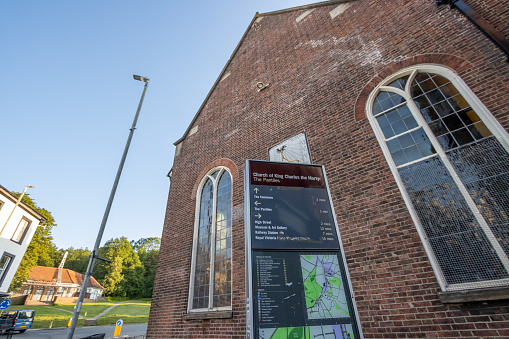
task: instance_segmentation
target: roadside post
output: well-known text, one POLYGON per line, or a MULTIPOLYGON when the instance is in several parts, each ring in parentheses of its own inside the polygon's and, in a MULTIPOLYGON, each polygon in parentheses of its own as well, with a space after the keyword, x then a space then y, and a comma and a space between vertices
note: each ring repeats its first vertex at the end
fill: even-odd
POLYGON ((123 323, 123 321, 122 320, 118 320, 116 323, 116 325, 114 333, 114 337, 116 337, 120 336, 121 331, 123 323))
POLYGON ((97 236, 95 244, 91 254, 79 296, 76 302, 76 307, 73 315, 74 320, 69 328, 66 339, 72 339, 78 322, 79 316, 85 296, 87 292, 87 288, 95 266, 98 260, 109 262, 112 261, 98 257, 97 254, 107 222, 109 214, 117 188, 123 168, 131 142, 134 133, 147 88, 148 88, 149 78, 144 77, 137 75, 133 75, 134 79, 145 83, 141 98, 130 131, 124 150, 117 172, 100 227, 97 236))
POLYGON ((72 318, 70 318, 68 322, 67 328, 68 327, 70 327, 72 322, 72 318))

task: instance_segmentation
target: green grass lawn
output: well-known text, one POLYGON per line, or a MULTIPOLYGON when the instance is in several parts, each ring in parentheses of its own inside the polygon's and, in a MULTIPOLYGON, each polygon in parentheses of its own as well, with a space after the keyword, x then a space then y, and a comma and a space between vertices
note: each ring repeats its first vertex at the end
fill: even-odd
POLYGON ((148 317, 151 303, 151 299, 139 299, 127 302, 120 305, 111 310, 110 312, 103 316, 98 319, 98 325, 113 325, 119 319, 123 320, 124 325, 125 324, 144 323, 148 322, 148 317))
MULTIPOLYGON (((113 325, 117 320, 122 319, 124 324, 141 323, 146 323, 148 320, 148 316, 151 303, 151 299, 146 298, 127 302, 116 307, 104 316, 98 319, 98 325, 113 325)), ((68 321, 72 314, 63 310, 73 312, 75 304, 60 304, 52 306, 35 306, 19 305, 10 307, 5 311, 14 310, 36 310, 36 316, 32 328, 49 328, 52 321, 52 327, 67 327, 68 321)), ((86 311, 86 318, 89 319, 99 314, 108 308, 122 300, 115 300, 115 301, 92 303, 84 303, 81 311, 79 315, 84 316, 86 311)), ((79 319, 78 326, 83 326, 83 320, 79 319)))
MULTIPOLYGON (((106 302, 88 303, 83 303, 80 315, 83 316, 87 313, 86 318, 91 318, 99 314, 108 308, 119 302, 119 301, 110 301, 106 302)), ((53 307, 67 310, 68 311, 74 312, 74 308, 75 304, 58 304, 50 307, 53 307)))

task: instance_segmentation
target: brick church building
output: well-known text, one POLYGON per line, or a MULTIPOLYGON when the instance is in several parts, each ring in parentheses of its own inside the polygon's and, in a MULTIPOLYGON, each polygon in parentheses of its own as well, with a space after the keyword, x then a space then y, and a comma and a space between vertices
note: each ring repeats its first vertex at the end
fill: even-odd
MULTIPOLYGON (((309 150, 310 162, 325 168, 360 324, 359 336, 370 338, 509 338, 509 43, 509 7, 504 0, 467 0, 444 4, 429 0, 383 0, 331 1, 261 14, 257 13, 183 136, 177 142, 168 201, 148 329, 147 338, 246 338, 246 272, 244 170, 246 159, 269 160, 268 150, 278 146, 280 161, 293 161, 292 147, 303 145, 309 150)), ((339 338, 338 334, 323 334, 320 338, 339 338)))

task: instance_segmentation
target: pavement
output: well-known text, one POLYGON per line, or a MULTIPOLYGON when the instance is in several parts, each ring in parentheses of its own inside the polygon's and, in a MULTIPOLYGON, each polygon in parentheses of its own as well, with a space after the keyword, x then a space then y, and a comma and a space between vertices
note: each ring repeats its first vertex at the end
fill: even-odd
MULTIPOLYGON (((52 329, 28 329, 25 333, 21 334, 16 332, 16 333, 12 335, 12 339, 66 339, 68 330, 68 328, 54 328, 52 329)), ((112 338, 118 338, 113 336, 115 328, 115 325, 108 325, 106 326, 88 326, 76 328, 73 339, 78 339, 100 333, 106 333, 105 339, 112 338)), ((124 324, 122 328, 119 338, 126 336, 134 337, 137 339, 143 339, 147 330, 147 324, 124 324)), ((3 335, 0 338, 1 339, 5 338, 7 336, 3 335)))

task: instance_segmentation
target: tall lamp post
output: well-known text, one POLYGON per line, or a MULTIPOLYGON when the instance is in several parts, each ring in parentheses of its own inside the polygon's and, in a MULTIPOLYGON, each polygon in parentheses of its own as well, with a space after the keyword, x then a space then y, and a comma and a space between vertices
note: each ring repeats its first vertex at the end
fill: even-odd
POLYGON ((70 327, 67 334, 67 339, 72 339, 77 324, 83 301, 85 297, 88 285, 94 269, 96 259, 105 260, 97 256, 98 251, 104 231, 111 207, 122 171, 128 151, 137 122, 149 81, 149 78, 144 77, 137 75, 133 75, 134 79, 140 81, 145 82, 144 88, 130 132, 116 176, 110 195, 103 217, 93 250, 91 254, 87 269, 79 297, 76 303, 75 309, 70 327))
POLYGON ((7 220, 2 228, 1 232, 0 230, 0 235, 2 234, 7 225, 10 220, 16 209, 20 203, 28 188, 34 188, 38 186, 32 185, 26 185, 24 189, 20 196, 18 198, 16 203, 7 220))

